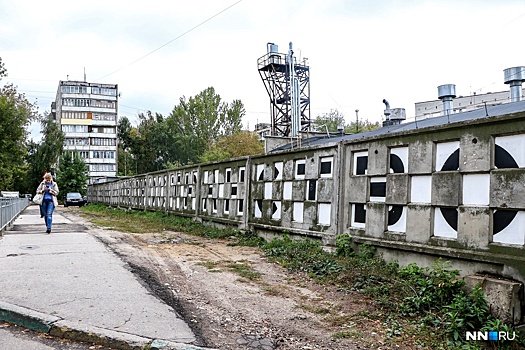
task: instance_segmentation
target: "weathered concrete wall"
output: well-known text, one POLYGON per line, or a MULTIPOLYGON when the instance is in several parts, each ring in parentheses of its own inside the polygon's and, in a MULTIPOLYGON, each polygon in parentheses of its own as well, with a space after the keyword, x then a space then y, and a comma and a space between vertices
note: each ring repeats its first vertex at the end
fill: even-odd
POLYGON ((486 271, 525 283, 525 113, 521 113, 393 133, 388 133, 322 146, 307 147, 226 161, 184 167, 122 179, 117 182, 93 185, 88 189, 91 200, 111 205, 146 210, 161 210, 215 223, 256 231, 269 237, 282 232, 320 238, 326 244, 334 244, 337 234, 347 233, 357 242, 377 245, 386 256, 405 263, 415 262, 422 266, 430 265, 437 257, 452 261, 463 275, 486 271))
POLYGON ((520 324, 522 317, 521 300, 523 299, 523 285, 514 281, 509 281, 502 279, 497 279, 482 275, 472 275, 464 278, 468 287, 472 288, 476 286, 480 286, 487 296, 487 300, 490 306, 492 314, 508 324, 520 324))

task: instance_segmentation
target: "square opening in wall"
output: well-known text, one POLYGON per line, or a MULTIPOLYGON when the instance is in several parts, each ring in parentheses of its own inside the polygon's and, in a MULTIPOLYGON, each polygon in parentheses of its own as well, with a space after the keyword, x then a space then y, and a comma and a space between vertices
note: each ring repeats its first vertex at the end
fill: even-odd
POLYGON ((272 199, 273 189, 273 183, 271 182, 266 182, 264 185, 264 199, 272 199))
POLYGON ((320 172, 320 176, 323 178, 327 178, 332 177, 332 169, 333 157, 327 157, 325 158, 321 158, 320 172))
POLYGON ((350 226, 352 227, 361 228, 365 228, 366 220, 366 204, 356 203, 355 204, 351 204, 351 221, 350 226))
POLYGON ((244 167, 240 167, 239 170, 239 182, 244 182, 245 180, 245 169, 244 167))
POLYGON ((293 203, 293 216, 292 218, 294 222, 302 223, 303 222, 304 210, 304 203, 300 202, 297 202, 293 203))
POLYGON ((305 165, 306 161, 304 159, 300 159, 295 161, 295 178, 298 179, 304 179, 305 177, 305 165))
POLYGON ((437 143, 436 148, 435 171, 455 171, 459 170, 459 165, 460 141, 453 141, 451 142, 437 143))
POLYGON ((243 215, 244 211, 244 203, 243 199, 240 199, 236 202, 238 202, 238 206, 237 213, 239 216, 243 215))
POLYGON ((281 202, 279 201, 274 201, 276 202, 272 202, 272 219, 275 220, 280 220, 281 218, 281 202))
POLYGON ((308 180, 307 183, 308 183, 307 187, 307 191, 306 196, 307 200, 311 201, 315 201, 317 197, 317 181, 315 180, 308 180))
POLYGON ((256 181, 263 181, 264 179, 264 171, 265 165, 263 164, 257 164, 256 167, 256 181))
POLYGON ((525 211, 511 210, 503 210, 499 209, 493 211, 492 217, 493 221, 493 242, 502 244, 517 245, 523 246, 525 243, 525 211))
POLYGON ((279 181, 277 180, 282 180, 283 168, 283 162, 276 162, 274 165, 274 170, 273 179, 279 181))
POLYGON ((329 203, 319 203, 318 206, 318 223, 321 225, 326 226, 330 226, 331 220, 331 204, 329 203))
POLYGON ((368 151, 360 151, 362 152, 357 152, 353 153, 353 167, 352 174, 355 175, 366 175, 367 173, 368 159, 368 151))
POLYGON ((457 239, 458 216, 458 212, 457 208, 435 207, 434 210, 434 236, 444 238, 457 239))
POLYGON ((254 203, 254 217, 257 218, 262 218, 262 200, 255 200, 254 203))
POLYGON ((292 198, 292 189, 293 187, 292 182, 288 181, 286 182, 284 182, 283 189, 283 200, 291 200, 292 198))

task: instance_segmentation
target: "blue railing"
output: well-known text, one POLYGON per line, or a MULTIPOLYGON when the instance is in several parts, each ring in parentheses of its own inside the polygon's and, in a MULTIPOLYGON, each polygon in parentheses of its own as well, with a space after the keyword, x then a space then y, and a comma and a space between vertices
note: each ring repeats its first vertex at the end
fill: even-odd
POLYGON ((20 198, 0 197, 0 235, 29 204, 29 200, 26 198, 20 198))

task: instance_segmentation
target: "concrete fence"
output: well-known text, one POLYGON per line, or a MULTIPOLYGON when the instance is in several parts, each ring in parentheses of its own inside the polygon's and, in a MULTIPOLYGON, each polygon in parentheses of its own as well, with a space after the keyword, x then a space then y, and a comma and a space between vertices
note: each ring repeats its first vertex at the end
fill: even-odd
POLYGON ((396 259, 402 266, 414 262, 421 266, 431 266, 437 258, 450 261, 453 268, 460 270, 462 276, 489 275, 515 282, 512 308, 513 322, 520 323, 523 309, 523 283, 525 279, 525 104, 520 105, 521 111, 501 114, 470 119, 462 115, 447 117, 442 125, 432 121, 419 122, 414 126, 390 127, 340 140, 327 139, 319 144, 303 142, 303 147, 272 152, 262 155, 188 166, 124 178, 114 182, 90 185, 87 193, 91 201, 118 207, 142 210, 158 210, 218 225, 253 231, 266 238, 286 234, 318 238, 326 245, 334 245, 338 234, 347 234, 358 244, 373 244, 386 259, 396 259))

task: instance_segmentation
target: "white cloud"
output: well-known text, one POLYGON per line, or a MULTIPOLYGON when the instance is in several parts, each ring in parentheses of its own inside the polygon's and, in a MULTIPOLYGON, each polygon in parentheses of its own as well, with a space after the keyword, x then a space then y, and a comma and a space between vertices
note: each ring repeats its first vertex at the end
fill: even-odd
POLYGON ((415 102, 437 99, 437 85, 455 83, 459 94, 467 95, 474 91, 481 93, 509 89, 503 83, 503 69, 525 64, 525 47, 519 42, 525 11, 524 1, 409 1, 315 0, 265 1, 243 0, 217 16, 236 0, 160 1, 93 1, 82 3, 56 1, 49 3, 33 0, 10 2, 0 0, 0 54, 10 75, 4 82, 13 82, 31 99, 37 99, 41 111, 49 110, 60 79, 82 80, 85 67, 88 81, 120 84, 120 114, 131 117, 146 110, 168 115, 181 96, 191 97, 212 85, 227 103, 239 98, 245 105, 251 128, 256 122, 269 121, 269 100, 257 69, 257 59, 265 54, 267 41, 278 43, 280 52, 287 52, 289 41, 293 42, 296 55, 307 58, 311 69, 311 104, 312 118, 331 109, 341 110, 349 121, 355 118, 355 109, 360 109, 359 116, 374 121, 380 120, 384 107, 381 101, 385 97, 392 106, 405 108, 409 117, 413 117, 415 102))

